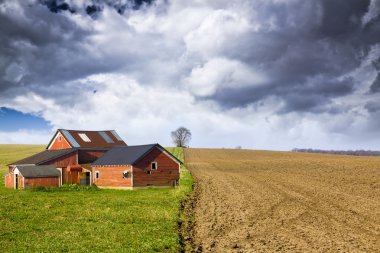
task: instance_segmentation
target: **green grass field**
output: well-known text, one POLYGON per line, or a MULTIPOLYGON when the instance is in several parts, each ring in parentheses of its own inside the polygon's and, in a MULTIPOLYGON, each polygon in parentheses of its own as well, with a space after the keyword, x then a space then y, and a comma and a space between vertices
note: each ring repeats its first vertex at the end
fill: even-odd
MULTIPOLYGON (((45 146, 17 145, 0 145, 1 178, 0 183, 0 244, 1 252, 178 252, 180 248, 177 223, 180 215, 179 204, 192 189, 192 179, 190 173, 185 168, 181 168, 181 186, 177 188, 155 189, 148 189, 131 191, 115 190, 63 191, 48 192, 27 190, 16 190, 5 189, 3 176, 7 171, 5 164, 43 150, 45 146)), ((175 148, 168 149, 181 159, 183 156, 182 149, 175 148)))

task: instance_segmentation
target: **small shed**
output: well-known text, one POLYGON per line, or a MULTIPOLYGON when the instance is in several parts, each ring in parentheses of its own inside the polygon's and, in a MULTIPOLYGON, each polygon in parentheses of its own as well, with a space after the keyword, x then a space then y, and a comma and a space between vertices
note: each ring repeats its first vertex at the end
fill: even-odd
POLYGON ((7 188, 21 189, 34 188, 38 186, 53 187, 57 187, 61 185, 61 171, 54 166, 50 165, 18 165, 13 168, 13 170, 8 173, 5 177, 5 183, 7 188))

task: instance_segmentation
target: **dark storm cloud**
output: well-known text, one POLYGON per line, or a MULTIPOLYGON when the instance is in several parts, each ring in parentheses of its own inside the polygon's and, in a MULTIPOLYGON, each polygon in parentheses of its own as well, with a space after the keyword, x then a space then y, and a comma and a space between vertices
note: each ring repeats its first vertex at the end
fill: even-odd
POLYGON ((333 0, 335 1, 327 0, 320 1, 322 5, 323 17, 320 26, 315 28, 317 37, 321 38, 326 37, 338 40, 348 39, 352 39, 353 35, 361 29, 362 25, 362 19, 363 15, 367 13, 369 9, 370 0, 333 0))
MULTIPOLYGON (((71 97, 72 89, 67 89, 66 83, 96 73, 111 71, 117 69, 120 63, 116 60, 112 61, 99 60, 99 56, 91 48, 91 43, 87 40, 92 30, 80 26, 65 16, 51 12, 44 6, 37 4, 21 4, 22 9, 16 9, 20 6, 14 6, 9 2, 4 2, 0 4, 4 11, 0 12, 0 91, 4 94, 22 94, 31 91, 51 97, 56 97, 58 100, 71 97), (55 96, 60 94, 68 96, 55 96)), ((60 9, 65 10, 61 3, 57 5, 60 9)), ((77 86, 78 91, 83 87, 77 86)))
POLYGON ((105 5, 109 6, 115 9, 119 14, 123 14, 128 9, 132 9, 137 10, 145 5, 149 5, 155 0, 126 0, 122 1, 106 0, 92 0, 82 6, 76 6, 70 3, 70 1, 58 0, 40 0, 40 3, 47 6, 50 11, 56 13, 64 11, 68 11, 72 13, 85 10, 88 15, 93 16, 102 11, 105 5))
MULTIPOLYGON (((48 13, 41 8, 29 6, 24 9, 25 15, 17 9, 9 12, 0 12, 0 53, 1 57, 0 64, 0 89, 4 90, 21 86, 30 86, 37 81, 41 86, 45 84, 44 79, 50 80, 60 78, 60 75, 53 78, 51 74, 55 73, 57 67, 65 62, 65 51, 70 52, 70 49, 76 48, 78 41, 82 41, 87 32, 79 28, 74 24, 63 17, 48 13), (56 46, 62 44, 67 44, 69 49, 56 46)), ((1 7, 7 8, 8 3, 4 2, 1 7)))
POLYGON ((370 92, 375 93, 380 92, 380 58, 379 58, 374 61, 373 60, 373 65, 376 69, 378 72, 375 79, 372 84, 370 88, 370 92))
POLYGON ((122 1, 100 0, 93 0, 85 2, 56 0, 41 0, 37 1, 8 1, 0 2, 0 40, 0 90, 23 88, 27 90, 45 90, 49 94, 49 86, 59 89, 67 82, 93 74, 111 72, 123 67, 126 59, 108 58, 101 59, 101 48, 93 48, 89 36, 94 34, 91 26, 87 27, 80 26, 63 14, 74 15, 84 15, 88 14, 95 15, 95 10, 100 12, 107 6, 114 9, 120 13, 127 9, 137 9, 143 6, 151 4, 154 0, 130 0, 122 1))
MULTIPOLYGON (((215 57, 224 58, 243 63, 253 70, 257 70, 268 78, 263 85, 240 85, 240 80, 223 79, 223 85, 218 85, 214 94, 198 98, 212 100, 226 109, 233 108, 242 108, 249 105, 262 103, 266 98, 275 97, 285 106, 277 112, 282 114, 290 112, 336 113, 340 110, 331 106, 334 99, 353 93, 361 83, 347 75, 359 67, 370 52, 371 48, 380 41, 380 16, 375 10, 367 20, 363 21, 370 10, 378 6, 380 1, 358 0, 321 0, 317 1, 242 1, 245 5, 231 1, 205 1, 205 5, 221 9, 245 8, 246 12, 255 14, 246 16, 251 24, 260 23, 260 28, 251 30, 236 38, 228 40, 224 47, 214 55, 205 58, 204 63, 215 57)), ((198 62, 191 59, 180 67, 171 65, 166 68, 175 68, 166 75, 159 67, 180 58, 186 49, 183 44, 183 40, 166 42, 161 34, 155 36, 155 30, 142 35, 132 29, 131 35, 136 35, 122 41, 125 45, 121 51, 111 52, 120 45, 118 41, 109 44, 107 49, 94 45, 89 37, 97 35, 92 28, 99 20, 95 18, 110 7, 117 16, 124 16, 129 9, 133 12, 148 5, 155 9, 154 0, 94 0, 84 1, 62 0, 37 0, 28 4, 17 0, 19 9, 6 8, 12 1, 0 3, 4 7, 0 14, 0 91, 26 92, 31 90, 52 97, 59 90, 70 98, 67 83, 98 73, 126 72, 143 84, 161 81, 168 85, 180 85, 181 78, 188 76, 198 62), (81 26, 68 17, 77 15, 94 18, 87 26, 81 26), (141 56, 139 50, 144 51, 145 55, 141 56)), ((377 93, 380 89, 380 79, 379 74, 370 89, 370 93, 377 93)), ((112 23, 106 30, 115 29, 112 23)), ((185 9, 192 4, 183 4, 185 9)), ((380 65, 374 61, 374 66, 380 65)), ((224 27, 215 27, 216 30, 224 27)))
MULTIPOLYGON (((137 141, 159 138, 165 141, 167 130, 183 124, 192 128, 202 146, 207 146, 212 142, 230 146, 244 145, 248 147, 286 149, 300 144, 312 147, 326 146, 346 148, 355 145, 378 147, 380 77, 380 0, 253 0, 134 1, 129 0, 0 0, 0 107, 5 106, 22 112, 39 115, 55 127, 85 128, 89 127, 108 128, 118 127, 137 141), (153 133, 151 126, 152 121, 156 122, 153 133), (168 103, 176 105, 168 107, 168 103)), ((0 141, 9 138, 0 132, 0 141)))
POLYGON ((379 101, 377 102, 370 102, 365 105, 365 109, 370 113, 375 113, 380 111, 380 103, 379 101))
POLYGON ((380 92, 380 73, 378 73, 376 77, 376 78, 372 84, 370 88, 370 91, 374 93, 380 92))
MULTIPOLYGON (((340 0, 334 1, 324 0, 322 1, 296 1, 291 3, 285 2, 278 4, 263 4, 259 13, 261 22, 270 19, 275 20, 276 28, 259 30, 247 35, 239 41, 232 43, 241 50, 225 50, 225 56, 236 60, 245 62, 254 69, 261 69, 271 78, 270 82, 264 86, 237 89, 229 88, 220 88, 212 98, 217 101, 224 107, 241 107, 258 102, 270 96, 276 96, 286 104, 281 112, 302 111, 323 112, 323 108, 335 98, 350 94, 355 91, 355 85, 361 86, 361 84, 345 77, 361 65, 364 58, 368 56, 371 47, 380 42, 380 22, 379 17, 373 19, 367 24, 363 24, 363 18, 369 10, 370 4, 369 0, 360 1, 356 0, 340 0)), ((380 90, 380 80, 379 76, 371 87, 372 92, 380 90)))
POLYGON ((352 78, 347 78, 340 81, 329 80, 322 79, 307 83, 300 83, 292 85, 285 85, 282 83, 272 83, 271 86, 260 86, 262 87, 236 89, 230 88, 223 89, 217 92, 211 99, 219 101, 224 101, 223 107, 226 108, 245 106, 253 102, 251 101, 259 102, 264 98, 271 96, 282 98, 285 104, 283 108, 277 112, 281 114, 292 112, 309 112, 318 113, 327 112, 333 114, 339 113, 341 109, 335 108, 331 108, 329 105, 332 99, 338 96, 348 95, 353 91, 354 85, 352 78))
POLYGON ((69 4, 63 1, 57 0, 40 0, 40 2, 48 7, 51 12, 57 13, 61 11, 68 11, 72 13, 76 12, 75 11, 75 9, 71 7, 70 6, 69 4))

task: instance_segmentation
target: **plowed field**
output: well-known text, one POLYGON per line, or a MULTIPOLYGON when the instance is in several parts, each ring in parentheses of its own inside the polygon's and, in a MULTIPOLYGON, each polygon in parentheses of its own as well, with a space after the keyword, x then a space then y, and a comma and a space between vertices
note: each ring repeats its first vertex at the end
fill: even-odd
POLYGON ((195 197, 195 217, 194 238, 195 249, 199 251, 224 252, 271 252, 275 251, 304 252, 380 252, 380 157, 358 157, 266 151, 198 149, 186 149, 185 156, 186 165, 193 175, 196 182, 195 197))

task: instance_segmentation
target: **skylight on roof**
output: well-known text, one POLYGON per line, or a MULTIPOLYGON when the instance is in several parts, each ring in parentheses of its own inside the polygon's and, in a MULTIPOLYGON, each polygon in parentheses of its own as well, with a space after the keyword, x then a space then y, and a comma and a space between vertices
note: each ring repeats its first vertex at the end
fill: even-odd
POLYGON ((120 136, 115 132, 117 131, 112 130, 111 132, 115 137, 118 141, 123 141, 120 136))
POLYGON ((100 132, 99 133, 107 143, 114 143, 114 141, 108 136, 106 132, 102 131, 100 132))
POLYGON ((80 147, 80 146, 73 137, 67 130, 60 130, 61 132, 64 136, 70 143, 72 146, 73 147, 80 147))
POLYGON ((91 142, 91 141, 85 133, 80 133, 78 134, 84 142, 91 142))

